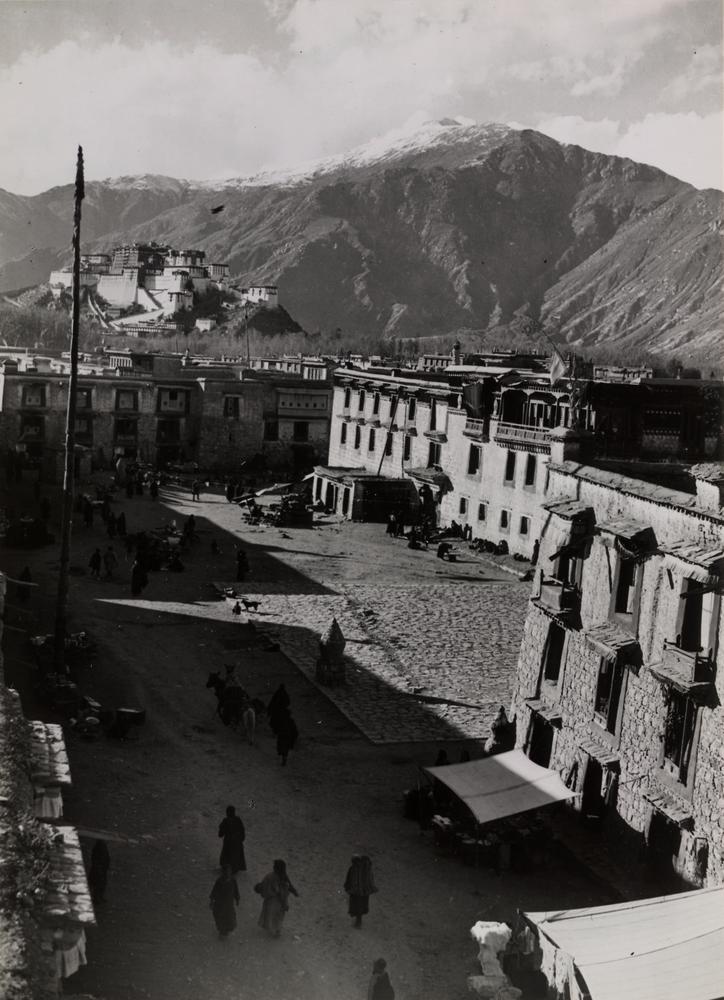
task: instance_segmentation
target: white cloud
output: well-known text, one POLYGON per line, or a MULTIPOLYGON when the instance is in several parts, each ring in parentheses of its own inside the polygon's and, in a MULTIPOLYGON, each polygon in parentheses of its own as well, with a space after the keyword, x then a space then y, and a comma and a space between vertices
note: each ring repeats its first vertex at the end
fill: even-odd
POLYGON ((679 114, 655 113, 625 127, 614 119, 588 120, 579 116, 558 116, 541 119, 533 127, 561 142, 578 145, 591 150, 624 157, 653 165, 697 187, 724 188, 724 166, 722 146, 724 123, 722 114, 701 115, 692 112, 679 114))
POLYGON ((724 131, 724 116, 719 112, 704 116, 691 112, 679 114, 666 114, 660 113, 647 115, 642 121, 632 124, 621 138, 618 145, 618 154, 639 161, 656 165, 677 177, 685 180, 697 187, 724 188, 724 168, 722 142, 724 131))
MULTIPOLYGON (((84 143, 90 178, 147 171, 203 179, 251 173, 266 167, 285 167, 335 154, 397 127, 421 112, 429 119, 473 114, 488 120, 522 116, 530 105, 546 107, 549 92, 568 104, 551 117, 558 129, 572 128, 572 135, 614 142, 608 125, 565 115, 584 98, 616 97, 649 45, 666 35, 668 10, 689 0, 612 0, 596 4, 570 0, 512 0, 508 3, 484 4, 466 0, 265 0, 266 10, 278 23, 277 48, 251 53, 223 51, 209 42, 190 50, 169 40, 142 42, 135 47, 119 41, 67 40, 46 52, 27 51, 15 64, 0 70, 0 186, 31 193, 72 177, 75 144, 84 143)), ((611 103, 610 119, 622 117, 611 103)))
POLYGON ((679 100, 707 90, 717 88, 715 92, 721 93, 722 77, 722 53, 720 45, 702 45, 695 51, 685 72, 674 78, 663 90, 662 96, 679 100))

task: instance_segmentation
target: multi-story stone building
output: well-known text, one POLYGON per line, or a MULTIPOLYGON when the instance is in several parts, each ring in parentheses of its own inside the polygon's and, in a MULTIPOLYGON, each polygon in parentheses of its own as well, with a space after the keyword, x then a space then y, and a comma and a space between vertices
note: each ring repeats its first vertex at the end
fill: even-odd
POLYGON ((556 769, 577 794, 574 807, 589 819, 595 818, 632 859, 644 845, 648 860, 660 876, 675 875, 695 885, 716 884, 724 880, 724 773, 721 766, 724 749, 724 673, 720 651, 722 572, 724 565, 724 467, 714 464, 694 466, 698 496, 668 489, 572 461, 555 461, 549 465, 539 564, 525 625, 512 710, 517 717, 517 742, 536 763, 556 769))
MULTIPOLYGON (((203 468, 231 471, 258 454, 272 466, 305 471, 327 453, 331 390, 328 381, 271 371, 253 373, 239 365, 223 364, 176 355, 158 355, 129 352, 109 352, 106 367, 81 366, 76 404, 76 445, 91 455, 94 465, 105 468, 120 455, 158 466, 181 462, 196 462, 203 468)), ((0 451, 12 450, 30 464, 42 465, 47 476, 55 477, 61 464, 64 442, 68 379, 67 368, 58 362, 39 371, 7 358, 0 368, 0 451)))
MULTIPOLYGON (((346 516, 354 516, 354 480, 364 481, 367 492, 371 475, 392 480, 409 479, 419 489, 426 485, 432 491, 437 522, 447 526, 454 520, 471 531, 473 537, 506 542, 511 552, 529 556, 545 522, 541 510, 551 453, 564 445, 572 421, 570 384, 567 380, 552 386, 547 375, 500 368, 491 356, 485 366, 450 366, 445 372, 343 368, 336 370, 328 464, 317 471, 316 495, 346 516)), ((673 472, 672 460, 691 462, 717 456, 721 442, 722 383, 673 380, 648 380, 645 385, 589 381, 578 388, 578 420, 586 434, 577 442, 578 458, 600 461, 650 460, 658 472, 673 472)))

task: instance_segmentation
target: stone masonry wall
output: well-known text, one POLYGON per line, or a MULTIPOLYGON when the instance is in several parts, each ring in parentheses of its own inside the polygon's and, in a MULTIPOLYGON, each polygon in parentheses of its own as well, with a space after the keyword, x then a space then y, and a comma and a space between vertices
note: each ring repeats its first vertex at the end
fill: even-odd
MULTIPOLYGON (((594 720, 594 702, 601 655, 585 639, 584 631, 609 619, 617 554, 595 536, 584 564, 582 579, 581 629, 569 627, 557 686, 540 682, 542 661, 551 618, 531 602, 524 631, 512 710, 518 713, 518 742, 525 744, 531 713, 524 700, 537 697, 561 710, 562 726, 555 734, 550 765, 566 778, 577 760, 580 768, 576 787, 580 792, 586 756, 579 745, 592 738, 619 754, 620 772, 615 817, 641 838, 646 831, 653 809, 642 793, 648 789, 660 790, 692 814, 692 829, 683 832, 682 871, 694 882, 694 866, 685 849, 696 838, 705 838, 710 850, 705 884, 720 884, 724 878, 724 773, 721 766, 724 750, 724 673, 720 651, 716 648, 717 673, 713 695, 699 710, 700 729, 696 754, 688 770, 695 773, 687 788, 663 771, 663 741, 667 715, 666 688, 650 670, 662 659, 664 640, 675 638, 683 581, 687 574, 686 564, 669 565, 671 582, 662 555, 655 553, 643 561, 637 634, 643 665, 625 668, 619 732, 613 737, 594 720)), ((625 515, 653 528, 659 546, 684 538, 724 548, 724 524, 720 519, 653 501, 645 496, 625 495, 619 490, 551 469, 549 496, 572 496, 594 507, 597 523, 625 515)), ((553 530, 542 536, 540 566, 550 567, 551 547, 558 544, 553 530)), ((719 635, 722 627, 722 604, 717 598, 714 624, 719 635)), ((683 504, 692 499, 682 494, 683 504)))

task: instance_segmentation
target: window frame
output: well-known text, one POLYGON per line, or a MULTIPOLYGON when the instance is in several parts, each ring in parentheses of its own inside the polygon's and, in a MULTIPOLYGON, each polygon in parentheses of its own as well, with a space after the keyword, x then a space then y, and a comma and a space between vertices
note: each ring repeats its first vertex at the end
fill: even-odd
POLYGON ((477 518, 478 522, 483 523, 487 523, 487 515, 488 503, 485 501, 480 501, 478 504, 478 509, 477 518), (482 512, 482 518, 481 515, 481 510, 482 512))
POLYGON ((482 448, 478 445, 471 443, 469 447, 467 469, 467 475, 472 476, 477 476, 482 468, 482 448), (475 461, 473 461, 473 456, 476 456, 475 461))
POLYGON ((634 635, 638 635, 638 630, 640 611, 641 594, 644 572, 644 562, 636 561, 622 558, 621 553, 617 553, 616 564, 612 577, 612 583, 609 610, 609 620, 615 622, 634 635), (633 581, 630 589, 631 593, 631 612, 621 612, 617 610, 622 569, 627 562, 633 566, 633 581))
POLYGON ((557 622, 551 621, 549 625, 548 632, 541 656, 540 675, 540 683, 539 688, 558 688, 561 682, 568 652, 568 631, 557 622), (553 635, 558 636, 560 632, 560 648, 555 671, 550 670, 556 676, 549 676, 549 670, 551 666, 551 651, 553 647, 553 635))
POLYGON ((403 440, 403 462, 410 461, 412 452, 412 436, 408 434, 405 434, 403 440))
POLYGON ((292 427, 292 441, 295 443, 309 443, 309 435, 310 425, 309 421, 294 420, 292 427), (302 433, 301 428, 305 428, 302 433))
POLYGON ((592 724, 595 734, 610 745, 617 747, 620 745, 622 726, 628 681, 628 666, 618 658, 612 661, 600 656, 594 691, 592 724), (607 705, 605 719, 597 707, 599 691, 604 664, 608 664, 612 670, 612 683, 607 705), (612 694, 617 684, 615 711, 612 711, 612 694))
POLYGON ((343 421, 340 427, 340 445, 342 446, 346 445, 347 441, 347 423, 343 421))
POLYGON ((369 453, 374 453, 376 449, 376 433, 375 428, 369 428, 368 437, 368 444, 367 449, 369 453))
POLYGON ((499 530, 507 534, 510 534, 510 529, 512 514, 511 508, 501 508, 499 519, 499 530), (503 525, 503 518, 505 514, 506 523, 503 525))
POLYGON ((266 417, 263 422, 263 441, 279 441, 279 420, 275 417, 266 417))
MULTIPOLYGON (((659 774, 663 782, 688 798, 692 797, 694 785, 703 712, 701 706, 690 696, 674 690, 670 688, 665 694, 664 732, 662 732, 659 765, 660 769, 659 774), (692 717, 691 730, 691 738, 686 765, 686 773, 683 781, 681 760, 677 763, 667 756, 667 730, 674 702, 678 697, 686 702, 686 715, 690 712, 692 717)), ((682 741, 686 733, 682 732, 682 741)))
POLYGON ((531 453, 527 455, 523 485, 525 489, 534 490, 537 477, 538 467, 537 456, 531 453), (530 474, 532 468, 532 478, 530 474))
POLYGON ((504 486, 515 486, 516 466, 516 452, 510 449, 507 450, 506 461, 504 473, 504 486), (509 468, 511 473, 509 476, 509 468))

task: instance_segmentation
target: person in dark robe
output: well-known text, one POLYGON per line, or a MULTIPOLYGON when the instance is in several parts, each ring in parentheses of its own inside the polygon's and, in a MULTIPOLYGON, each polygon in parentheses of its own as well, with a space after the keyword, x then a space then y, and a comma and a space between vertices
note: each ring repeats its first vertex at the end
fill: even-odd
POLYGON ((100 579, 100 575, 102 563, 102 556, 99 548, 96 548, 89 560, 89 567, 91 572, 91 576, 96 579, 100 579))
POLYGON ((536 566, 539 558, 540 540, 536 539, 533 545, 532 553, 530 563, 531 561, 531 566, 536 566))
POLYGON ((249 569, 248 559, 244 550, 238 547, 236 556, 237 570, 236 579, 238 583, 244 580, 249 569))
POLYGON ((375 961, 373 965, 373 972, 368 989, 367 1000, 395 1000, 395 991, 391 984, 386 967, 386 961, 381 958, 375 961))
POLYGON ((157 478, 152 476, 149 489, 150 495, 152 500, 157 500, 159 493, 159 488, 157 478))
POLYGON ((200 481, 197 479, 195 479, 192 484, 191 491, 192 489, 192 501, 200 501, 200 481))
POLYGON ((279 720, 282 715, 289 710, 290 702, 290 698, 283 682, 272 696, 267 707, 267 713, 272 731, 276 734, 279 720))
POLYGON ((288 708, 278 718, 276 733, 277 739, 277 753, 281 760, 281 765, 285 766, 290 751, 295 747, 298 737, 298 729, 288 708))
POLYGON ((369 912, 369 896, 377 891, 373 876, 371 860, 368 856, 353 855, 344 884, 344 890, 349 895, 348 912, 354 919, 354 928, 362 928, 362 917, 369 912))
POLYGON ((133 596, 139 596, 148 583, 148 576, 140 560, 137 557, 134 561, 131 571, 131 591, 133 596))
POLYGON ((18 600, 22 603, 27 603, 30 597, 31 588, 23 584, 32 583, 32 575, 29 567, 26 565, 20 574, 19 580, 24 582, 17 584, 17 592, 18 600))
POLYGON ((246 864, 244 847, 245 835, 245 829, 241 818, 236 815, 235 807, 230 805, 226 809, 226 815, 219 825, 218 836, 224 840, 220 856, 219 864, 222 869, 226 866, 230 867, 233 875, 240 871, 246 871, 246 864))
POLYGON ((241 616, 241 608, 240 604, 237 600, 231 609, 231 613, 236 616, 241 616))
POLYGON ((108 875, 110 867, 110 855, 105 840, 96 840, 91 853, 91 860, 88 875, 88 884, 91 892, 91 896, 94 903, 104 902, 108 875))
POLYGON ((225 483, 225 495, 227 502, 231 503, 234 498, 234 485, 230 482, 225 483))
POLYGON ((388 515, 388 520, 386 530, 386 534, 394 537, 396 534, 396 518, 393 512, 388 515))
POLYGON ((262 911, 258 922, 260 926, 271 933, 275 937, 279 937, 284 917, 288 909, 288 899, 290 894, 299 897, 298 893, 290 881, 286 869, 286 863, 280 859, 276 859, 273 864, 273 871, 267 875, 253 889, 263 897, 262 911))
POLYGON ((125 514, 122 510, 118 515, 116 519, 116 531, 120 537, 125 537, 127 532, 126 523, 126 519, 125 514))
POLYGON ((226 864, 221 875, 215 882, 210 895, 210 905, 219 936, 222 940, 237 927, 236 915, 236 908, 239 904, 240 898, 238 887, 230 866, 226 864))

